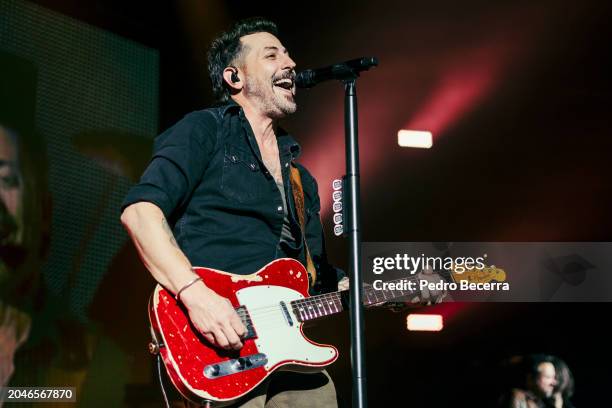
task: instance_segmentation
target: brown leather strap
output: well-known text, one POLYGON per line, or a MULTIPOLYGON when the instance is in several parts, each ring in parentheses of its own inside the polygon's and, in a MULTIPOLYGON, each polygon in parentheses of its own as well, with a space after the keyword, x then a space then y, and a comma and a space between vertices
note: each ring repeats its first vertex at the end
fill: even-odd
POLYGON ((309 273, 311 287, 316 282, 316 271, 309 250, 306 240, 305 212, 304 193, 299 170, 292 162, 290 174, 290 181, 292 186, 292 190, 298 218, 302 232, 304 247, 305 247, 306 265, 307 272, 309 273))

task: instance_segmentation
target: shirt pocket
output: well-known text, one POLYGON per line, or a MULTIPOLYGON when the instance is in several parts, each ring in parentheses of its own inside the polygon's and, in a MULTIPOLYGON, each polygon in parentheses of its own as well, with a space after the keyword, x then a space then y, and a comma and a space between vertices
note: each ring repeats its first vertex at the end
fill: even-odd
POLYGON ((249 151, 243 150, 233 145, 225 145, 224 150, 223 170, 221 180, 221 189, 223 193, 227 198, 243 203, 251 203, 261 199, 268 187, 265 177, 255 156, 249 151))

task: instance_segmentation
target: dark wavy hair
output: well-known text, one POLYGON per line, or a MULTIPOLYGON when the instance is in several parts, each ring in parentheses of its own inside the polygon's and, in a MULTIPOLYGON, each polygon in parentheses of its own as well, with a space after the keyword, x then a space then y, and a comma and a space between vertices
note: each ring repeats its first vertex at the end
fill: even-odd
POLYGON ((554 356, 552 357, 556 372, 557 383, 556 390, 562 394, 564 401, 572 397, 574 393, 574 378, 572 373, 565 361, 558 357, 554 356))
POLYGON ((267 19, 259 17, 255 17, 239 21, 228 30, 218 35, 211 43, 208 53, 208 70, 212 86, 213 93, 218 102, 223 103, 227 102, 230 98, 230 90, 223 78, 223 72, 225 68, 231 65, 239 65, 247 50, 240 40, 241 37, 260 32, 266 32, 278 36, 278 30, 275 23, 267 19))

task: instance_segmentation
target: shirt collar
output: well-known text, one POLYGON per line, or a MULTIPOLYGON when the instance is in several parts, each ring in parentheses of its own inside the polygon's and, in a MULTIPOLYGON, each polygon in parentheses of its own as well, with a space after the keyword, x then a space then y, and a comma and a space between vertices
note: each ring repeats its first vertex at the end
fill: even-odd
POLYGON ((289 134, 283 128, 279 127, 278 130, 277 140, 279 148, 280 154, 291 154, 293 160, 297 159, 301 153, 301 147, 297 141, 289 134))
MULTIPOLYGON (((301 147, 297 141, 286 131, 282 128, 278 127, 277 138, 280 154, 291 154, 293 160, 297 159, 301 153, 301 147)), ((223 116, 229 111, 237 113, 241 112, 242 110, 241 106, 232 99, 230 99, 226 104, 220 107, 222 116, 223 116)))
POLYGON ((240 105, 236 103, 233 99, 229 98, 231 99, 226 103, 225 104, 220 106, 221 111, 221 115, 224 116, 227 112, 229 110, 235 111, 239 111, 241 109, 240 105))

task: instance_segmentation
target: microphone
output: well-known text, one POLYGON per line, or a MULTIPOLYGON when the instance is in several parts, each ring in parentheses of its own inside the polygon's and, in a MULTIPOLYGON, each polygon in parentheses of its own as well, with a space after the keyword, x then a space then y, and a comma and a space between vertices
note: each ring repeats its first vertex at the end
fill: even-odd
POLYGON ((295 83, 298 88, 310 88, 321 82, 329 80, 342 80, 354 78, 359 75, 359 72, 367 70, 378 65, 378 59, 375 57, 363 57, 336 64, 321 68, 302 71, 296 75, 295 83))

